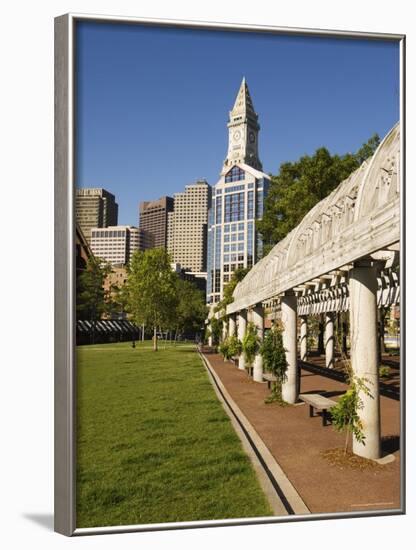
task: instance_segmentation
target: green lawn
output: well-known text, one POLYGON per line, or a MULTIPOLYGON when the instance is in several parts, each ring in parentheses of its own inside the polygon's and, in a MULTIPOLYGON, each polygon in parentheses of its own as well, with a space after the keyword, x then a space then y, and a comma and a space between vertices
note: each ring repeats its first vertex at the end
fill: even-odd
POLYGON ((267 516, 273 514, 260 487, 253 469, 229 420, 217 398, 200 359, 191 346, 169 346, 154 353, 147 342, 134 349, 127 343, 77 347, 78 386, 77 527, 85 527, 267 516))

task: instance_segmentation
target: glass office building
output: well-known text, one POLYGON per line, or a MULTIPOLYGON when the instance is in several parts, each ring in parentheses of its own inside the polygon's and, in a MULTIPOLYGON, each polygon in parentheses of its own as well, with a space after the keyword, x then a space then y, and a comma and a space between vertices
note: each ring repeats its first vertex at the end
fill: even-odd
POLYGON ((207 285, 207 303, 217 303, 222 298, 224 287, 229 281, 233 271, 241 267, 250 267, 262 257, 262 243, 255 226, 255 220, 263 215, 263 200, 269 185, 269 177, 247 166, 243 169, 242 165, 231 168, 229 173, 231 178, 238 169, 240 179, 238 185, 231 185, 224 177, 213 189, 213 200, 209 215, 208 244, 207 262, 209 267, 207 285))
POLYGON ((258 156, 258 133, 260 128, 245 79, 243 79, 228 123, 229 133, 229 149, 218 183, 213 187, 212 204, 209 214, 207 262, 208 269, 207 286, 207 303, 214 304, 222 299, 224 289, 235 270, 241 267, 250 267, 262 257, 262 243, 254 222, 263 216, 263 203, 269 187, 270 177, 262 171, 262 166, 258 156))

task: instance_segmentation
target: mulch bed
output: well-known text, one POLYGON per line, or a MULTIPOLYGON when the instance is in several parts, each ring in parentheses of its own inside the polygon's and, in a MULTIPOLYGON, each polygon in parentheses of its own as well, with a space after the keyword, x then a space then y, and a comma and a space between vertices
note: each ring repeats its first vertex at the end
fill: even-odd
POLYGON ((348 468, 355 470, 366 470, 370 469, 374 471, 384 471, 393 464, 380 464, 374 461, 356 455, 348 450, 345 454, 344 449, 338 448, 325 450, 321 454, 328 462, 332 466, 337 467, 342 470, 348 468))

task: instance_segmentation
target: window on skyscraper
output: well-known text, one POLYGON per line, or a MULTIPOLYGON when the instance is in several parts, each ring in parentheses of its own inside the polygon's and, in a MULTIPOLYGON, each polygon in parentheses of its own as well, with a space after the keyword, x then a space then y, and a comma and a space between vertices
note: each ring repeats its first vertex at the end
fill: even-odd
POLYGON ((240 181, 244 179, 245 178, 245 174, 244 170, 243 170, 237 166, 234 166, 225 176, 225 183, 240 181))

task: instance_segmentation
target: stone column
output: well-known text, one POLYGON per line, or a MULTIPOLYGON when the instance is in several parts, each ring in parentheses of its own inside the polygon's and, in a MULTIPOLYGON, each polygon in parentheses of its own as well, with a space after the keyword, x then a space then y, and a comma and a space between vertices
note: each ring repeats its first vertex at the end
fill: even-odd
POLYGON ((334 352, 334 317, 332 312, 327 312, 325 315, 325 346, 326 368, 334 368, 335 361, 334 352))
POLYGON ((364 406, 357 411, 361 420, 365 437, 365 446, 354 439, 353 444, 353 453, 371 459, 381 458, 380 427, 380 405, 379 392, 377 330, 377 272, 375 267, 356 267, 349 272, 350 315, 351 327, 351 363, 354 374, 361 378, 366 378, 365 384, 371 395, 367 395, 362 391, 358 392, 364 406))
POLYGON ((227 318, 223 319, 222 328, 222 341, 226 341, 225 340, 227 337, 227 318))
POLYGON ((228 335, 230 336, 234 336, 235 334, 235 326, 236 326, 234 314, 231 314, 229 318, 228 327, 228 335))
MULTIPOLYGON (((252 321, 257 329, 257 333, 260 339, 263 340, 264 328, 264 312, 261 305, 256 307, 252 311, 252 321)), ((263 359, 259 351, 256 355, 253 366, 253 380, 257 382, 263 382, 263 359)))
POLYGON ((307 316, 301 316, 300 325, 300 357, 301 361, 306 361, 307 357, 307 316))
MULTIPOLYGON (((248 311, 244 310, 238 313, 238 339, 239 339, 241 343, 245 335, 247 323, 247 312, 248 311)), ((238 369, 245 370, 245 359, 243 351, 239 357, 238 365, 238 369)))
POLYGON ((208 327, 209 332, 208 341, 208 346, 212 347, 213 343, 212 330, 212 326, 209 322, 208 327))
POLYGON ((293 404, 297 401, 298 383, 297 354, 297 299, 295 295, 286 295, 281 298, 281 314, 283 329, 283 345, 286 351, 286 357, 288 365, 287 374, 287 380, 283 383, 282 390, 282 396, 285 401, 289 403, 293 404))

